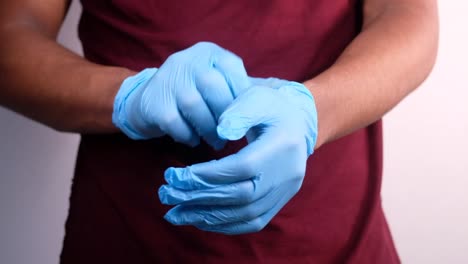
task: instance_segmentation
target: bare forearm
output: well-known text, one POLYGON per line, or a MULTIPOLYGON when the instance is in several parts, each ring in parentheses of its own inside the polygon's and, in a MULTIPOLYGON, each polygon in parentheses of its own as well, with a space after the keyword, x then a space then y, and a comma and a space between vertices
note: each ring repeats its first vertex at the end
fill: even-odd
POLYGON ((116 131, 111 120, 114 96, 123 80, 133 73, 126 69, 114 67, 105 67, 88 62, 57 44, 53 39, 28 26, 17 26, 9 28, 5 27, 0 32, 2 40, 0 44, 0 104, 58 130, 77 132, 111 132, 116 131))
POLYGON ((317 147, 325 143, 372 123, 380 118, 420 84, 428 75, 434 63, 437 48, 438 34, 437 10, 435 1, 428 1, 424 4, 406 4, 403 0, 398 4, 392 4, 377 6, 369 5, 365 9, 365 19, 362 33, 351 43, 333 66, 315 78, 304 83, 315 96, 319 119, 319 130, 317 147))

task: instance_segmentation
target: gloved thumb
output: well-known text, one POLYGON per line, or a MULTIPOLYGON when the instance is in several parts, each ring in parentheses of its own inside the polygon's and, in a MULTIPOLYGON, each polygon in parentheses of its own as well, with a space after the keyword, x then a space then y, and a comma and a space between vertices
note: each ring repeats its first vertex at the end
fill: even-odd
POLYGON ((232 103, 219 118, 219 123, 217 127, 217 132, 220 138, 228 140, 237 140, 245 136, 250 129, 272 118, 268 118, 275 107, 271 105, 273 100, 269 100, 270 94, 272 90, 271 88, 259 86, 254 86, 243 93, 237 98, 232 103))

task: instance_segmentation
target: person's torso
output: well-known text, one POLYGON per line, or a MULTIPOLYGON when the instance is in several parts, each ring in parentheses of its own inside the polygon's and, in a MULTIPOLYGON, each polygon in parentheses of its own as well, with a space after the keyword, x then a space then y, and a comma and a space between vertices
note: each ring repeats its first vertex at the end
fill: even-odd
MULTIPOLYGON (((93 178, 123 217, 131 235, 149 258, 158 263, 346 263, 399 263, 380 206, 381 161, 381 124, 377 123, 319 148, 308 160, 307 171, 301 190, 260 233, 235 236, 227 236, 200 231, 192 227, 174 227, 161 218, 169 208, 158 203, 156 190, 163 182, 163 171, 170 166, 184 166, 221 157, 235 152, 243 146, 244 142, 234 142, 221 152, 215 152, 205 145, 193 149, 173 142, 168 137, 147 141, 133 141, 121 135, 105 136, 83 135, 75 177, 93 178)), ((360 2, 351 0, 256 0, 161 1, 157 0, 82 0, 83 10, 79 31, 86 58, 97 63, 127 67, 134 70, 160 66, 169 55, 201 41, 213 42, 239 55, 243 60, 249 75, 260 77, 275 77, 298 81, 310 79, 331 66, 343 50, 359 32, 362 17, 360 2)))

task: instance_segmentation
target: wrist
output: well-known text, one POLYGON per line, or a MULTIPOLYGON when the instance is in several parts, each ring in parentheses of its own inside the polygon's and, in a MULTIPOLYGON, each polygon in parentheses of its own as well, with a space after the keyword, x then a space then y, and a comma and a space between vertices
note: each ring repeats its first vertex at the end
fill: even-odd
POLYGON ((289 81, 278 89, 281 94, 285 96, 286 99, 291 99, 291 103, 299 108, 299 110, 303 112, 305 125, 304 129, 307 146, 307 155, 310 156, 314 151, 317 142, 318 126, 317 111, 313 94, 302 84, 297 82, 289 81))
POLYGON ((85 133, 116 133, 118 130, 112 122, 113 105, 115 96, 120 87, 123 80, 136 73, 123 67, 112 67, 98 65, 88 68, 82 68, 78 67, 77 72, 80 77, 79 81, 82 82, 80 93, 74 94, 70 94, 70 101, 66 103, 66 108, 61 107, 60 116, 65 116, 60 120, 73 120, 72 122, 68 121, 58 129, 62 131, 85 133))
POLYGON ((315 150, 319 148, 324 144, 330 141, 332 137, 333 133, 333 120, 332 115, 333 111, 333 107, 330 107, 328 103, 327 105, 325 100, 327 96, 326 93, 326 89, 321 85, 320 85, 312 80, 304 83, 304 86, 313 94, 314 98, 315 105, 317 113, 317 123, 319 124, 317 130, 317 137, 315 146, 315 150))

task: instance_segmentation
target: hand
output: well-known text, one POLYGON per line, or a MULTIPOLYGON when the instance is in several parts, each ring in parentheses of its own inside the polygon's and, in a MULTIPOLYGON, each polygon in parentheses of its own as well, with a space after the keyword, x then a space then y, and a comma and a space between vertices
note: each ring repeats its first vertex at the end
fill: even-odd
POLYGON ((220 123, 217 128, 219 136, 228 140, 238 140, 249 132, 249 144, 237 153, 218 160, 197 164, 184 168, 170 168, 165 171, 165 178, 168 184, 159 188, 159 196, 162 203, 175 206, 165 215, 165 219, 176 225, 192 225, 202 230, 230 234, 242 234, 261 230, 300 189, 305 172, 307 158, 313 151, 317 136, 317 113, 312 95, 302 84, 272 78, 268 79, 256 79, 251 82, 257 85, 241 93, 220 117, 220 123))
POLYGON ((153 68, 144 70, 138 74, 125 80, 117 94, 114 104, 113 122, 118 127, 128 136, 133 139, 146 139, 169 135, 176 141, 193 146, 198 145, 201 136, 211 145, 217 149, 222 148, 224 140, 219 139, 216 133, 217 120, 221 114, 233 100, 237 93, 249 86, 249 81, 241 59, 232 53, 212 43, 201 42, 185 50, 176 53, 170 56, 159 69, 153 68))

